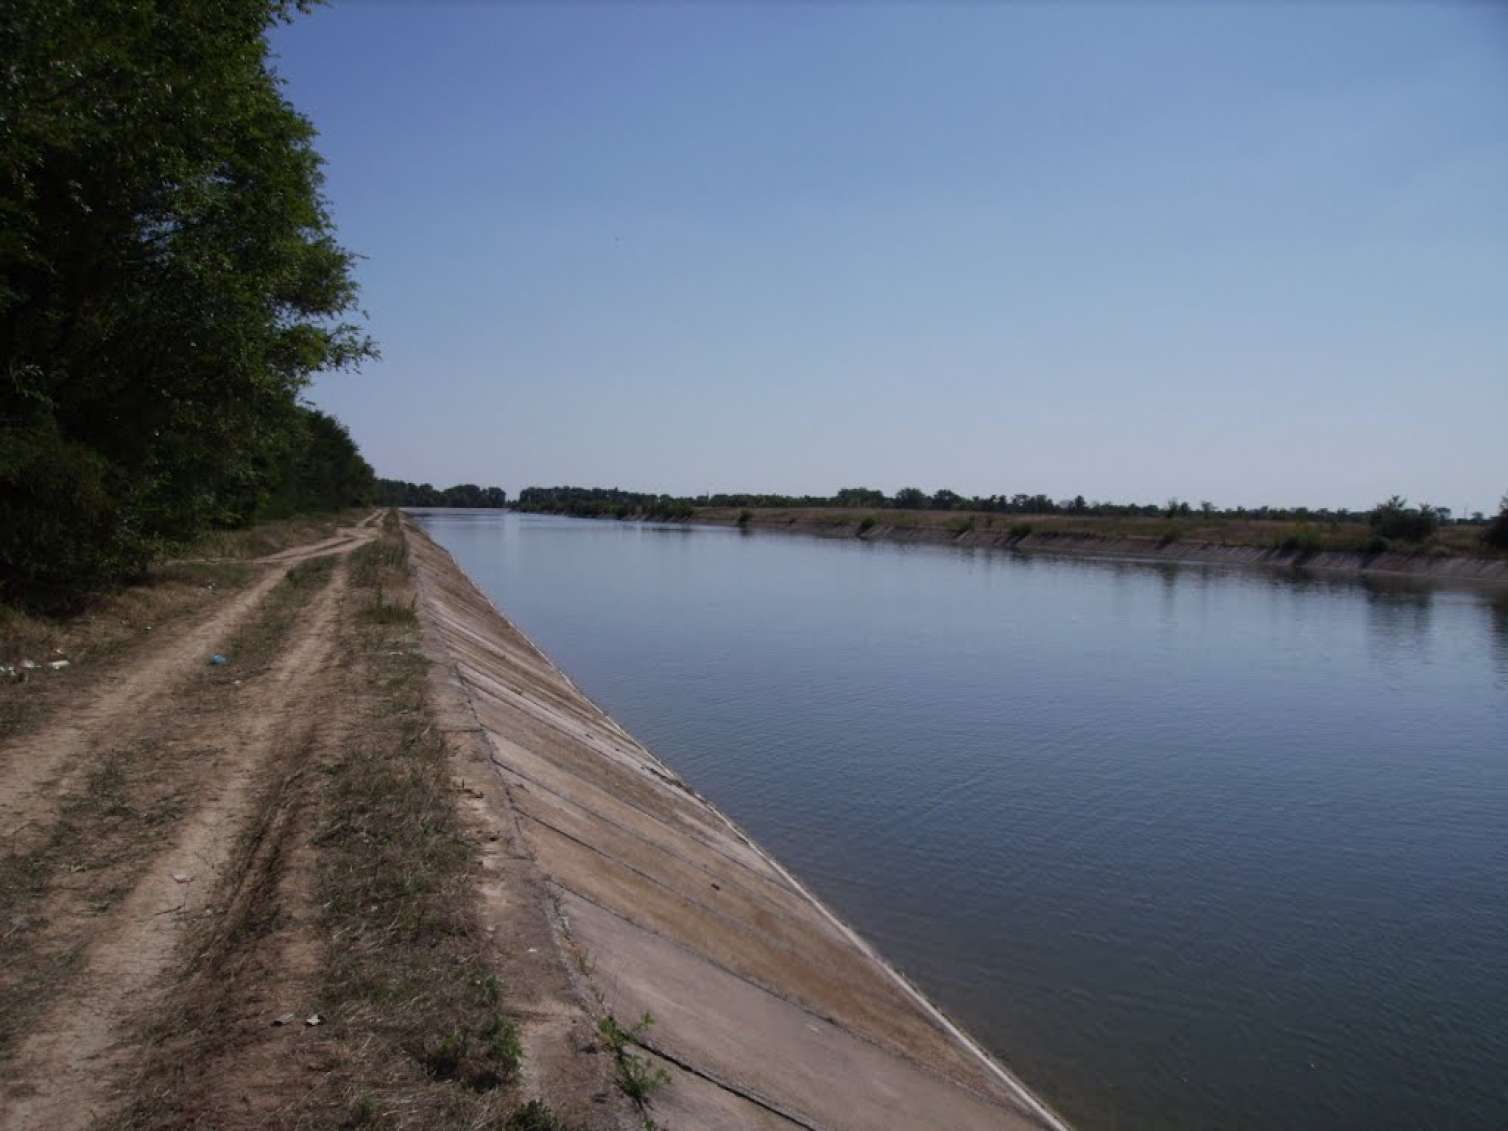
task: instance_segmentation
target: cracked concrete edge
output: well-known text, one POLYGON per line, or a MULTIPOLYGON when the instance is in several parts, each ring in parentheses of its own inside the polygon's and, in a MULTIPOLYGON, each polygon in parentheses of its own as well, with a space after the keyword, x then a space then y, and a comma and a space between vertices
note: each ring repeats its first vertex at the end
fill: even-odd
MULTIPOLYGON (((595 1032, 601 1004, 578 960, 579 948, 570 935, 569 923, 560 904, 557 887, 544 871, 522 827, 520 811, 507 778, 496 772, 499 762, 491 731, 480 722, 472 695, 472 689, 433 618, 425 614, 429 608, 433 578, 415 562, 412 574, 420 605, 421 650, 431 668, 430 686, 440 712, 450 712, 461 725, 438 727, 448 740, 478 747, 493 775, 493 788, 502 794, 503 803, 490 806, 493 816, 504 822, 509 855, 526 865, 545 897, 540 909, 559 968, 569 989, 569 1001, 560 1003, 578 1012, 581 1019, 595 1032)), ((447 551, 423 533, 405 514, 402 527, 404 537, 421 537, 444 555, 482 598, 486 597, 447 551)), ((641 1125, 622 1099, 607 1104, 605 1113, 619 1129, 636 1129, 641 1125)), ((461 752, 452 748, 453 757, 461 752)))

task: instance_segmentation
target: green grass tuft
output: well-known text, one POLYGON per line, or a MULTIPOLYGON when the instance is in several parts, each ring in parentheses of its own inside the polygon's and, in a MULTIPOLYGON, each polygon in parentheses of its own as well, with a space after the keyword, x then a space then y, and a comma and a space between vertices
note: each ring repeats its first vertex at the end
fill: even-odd
POLYGON ((604 1016, 599 1023, 599 1032, 615 1056, 618 1086, 642 1112, 650 1106, 654 1092, 669 1083, 669 1075, 664 1069, 629 1051, 630 1044, 642 1042, 643 1036, 654 1023, 652 1015, 646 1011, 637 1023, 625 1029, 611 1013, 604 1016))

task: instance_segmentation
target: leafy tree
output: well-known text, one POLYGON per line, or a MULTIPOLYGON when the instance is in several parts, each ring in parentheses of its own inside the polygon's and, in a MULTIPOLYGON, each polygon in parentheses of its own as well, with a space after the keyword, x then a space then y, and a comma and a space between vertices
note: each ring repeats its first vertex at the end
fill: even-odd
POLYGON ((904 509, 923 509, 927 504, 929 500, 925 492, 915 487, 904 487, 896 492, 894 499, 896 507, 904 509))
POLYGON ((1508 549, 1508 493, 1501 498, 1499 513, 1488 523, 1483 533, 1483 541, 1491 546, 1502 549, 1508 549))
POLYGON ((861 487, 842 488, 836 492, 833 500, 835 505, 843 507, 881 507, 885 505, 886 499, 883 491, 861 487))
POLYGON ((501 508, 507 505, 507 496, 504 490, 496 486, 480 487, 474 484, 461 484, 440 490, 427 483, 417 484, 399 480, 381 479, 376 481, 376 502, 386 506, 501 508))
POLYGON ((327 511, 372 504, 376 499, 376 483, 374 473, 343 425, 333 417, 309 407, 299 407, 296 428, 290 433, 283 466, 279 470, 274 488, 258 507, 258 512, 269 517, 279 517, 297 513, 327 511))
POLYGON ((1395 495, 1373 509, 1369 516, 1369 523, 1377 536, 1387 539, 1399 539, 1407 541, 1421 541, 1433 535, 1439 524, 1439 513, 1432 507, 1410 507, 1405 498, 1395 495))
POLYGON ((932 509, 943 510, 949 510, 957 508, 964 500, 958 493, 947 489, 940 489, 932 495, 931 503, 932 509))
POLYGON ((186 538, 208 524, 243 522, 277 483, 301 437, 328 440, 328 430, 297 408, 297 395, 319 370, 352 366, 375 352, 369 340, 347 320, 356 300, 351 255, 334 241, 311 124, 286 101, 268 61, 267 29, 302 7, 283 0, 9 0, 0 17, 0 389, 0 582, 66 584, 99 580, 140 567, 160 545, 186 538))

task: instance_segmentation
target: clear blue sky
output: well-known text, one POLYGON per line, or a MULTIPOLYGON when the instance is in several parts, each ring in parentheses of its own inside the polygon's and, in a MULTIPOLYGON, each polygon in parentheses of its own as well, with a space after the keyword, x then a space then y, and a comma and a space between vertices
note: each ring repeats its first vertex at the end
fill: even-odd
POLYGON ((1395 491, 1443 505, 1489 509, 1508 486, 1508 9, 1433 5, 616 5, 514 6, 335 3, 273 36, 290 97, 318 125, 341 240, 366 257, 358 271, 382 362, 317 383, 312 399, 345 419, 381 475, 436 482, 617 485, 635 489, 824 492, 849 484, 1126 499, 1363 506, 1395 491))

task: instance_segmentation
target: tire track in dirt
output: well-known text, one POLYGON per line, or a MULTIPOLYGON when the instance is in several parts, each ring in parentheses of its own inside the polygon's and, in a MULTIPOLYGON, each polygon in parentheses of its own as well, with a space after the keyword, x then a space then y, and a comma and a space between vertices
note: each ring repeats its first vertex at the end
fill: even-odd
POLYGON ((120 745, 144 734, 162 706, 182 697, 185 682, 254 611, 294 565, 318 556, 346 552, 376 535, 369 518, 339 539, 296 548, 253 563, 277 566, 208 617, 156 639, 148 649, 126 658, 121 675, 105 678, 104 684, 66 715, 8 744, 8 755, 0 766, 0 843, 7 852, 24 851, 45 828, 69 786, 87 769, 93 755, 105 744, 120 745))
POLYGON ((293 547, 252 561, 258 564, 295 563, 334 552, 352 549, 378 535, 378 528, 373 524, 382 511, 376 509, 351 527, 338 528, 334 536, 316 543, 293 547))
POLYGON ((317 1103, 331 1055, 321 1040, 326 1031, 300 1023, 319 1003, 319 968, 322 955, 318 923, 316 827, 319 771, 342 741, 346 720, 325 716, 315 723, 305 740, 281 753, 262 782, 216 898, 216 915, 185 919, 179 962, 172 963, 147 1011, 138 1010, 126 1032, 143 1049, 132 1074, 122 1079, 109 1118, 94 1125, 138 1131, 195 1126, 230 1131, 297 1125, 317 1103), (268 1020, 287 1016, 291 1022, 270 1026, 268 1020))
POLYGON ((14 850, 23 846, 17 839, 27 828, 43 825, 68 783, 99 745, 127 743, 150 723, 155 701, 171 698, 191 670, 196 672, 220 643, 254 611, 287 570, 271 571, 206 618, 162 640, 154 640, 150 649, 127 660, 125 670, 60 718, 10 744, 9 756, 0 768, 0 815, 7 848, 14 850))
MULTIPOLYGON (((157 853, 123 901, 102 919, 90 921, 63 914, 58 919, 83 931, 81 974, 58 994, 7 1066, 7 1089, 0 1097, 0 1128, 76 1128, 88 1126, 114 1099, 115 1087, 140 1051, 122 1046, 131 1020, 152 998, 192 917, 214 912, 210 902, 254 809, 259 787, 284 752, 309 747, 325 712, 321 702, 334 681, 330 666, 337 639, 336 627, 347 581, 345 569, 337 569, 335 578, 312 602, 267 674, 249 682, 222 710, 209 710, 169 736, 172 743, 196 747, 220 745, 224 750, 212 768, 186 760, 184 773, 217 776, 177 825, 170 843, 157 853)), ((62 737, 72 745, 51 756, 54 763, 87 750, 90 737, 107 733, 116 738, 120 721, 105 710, 138 712, 161 691, 165 679, 212 629, 226 630, 231 618, 222 614, 178 642, 178 648, 154 657, 155 691, 141 672, 133 673, 127 690, 114 689, 90 708, 88 728, 72 729, 62 737)), ((283 571, 276 571, 253 590, 260 594, 277 582, 283 571)), ((255 599, 236 603, 243 616, 255 599)), ((321 552, 309 546, 306 558, 321 552)))
POLYGON ((310 545, 291 548, 262 558, 252 559, 253 564, 294 564, 311 558, 348 550, 365 540, 352 527, 352 532, 336 536, 310 545))

